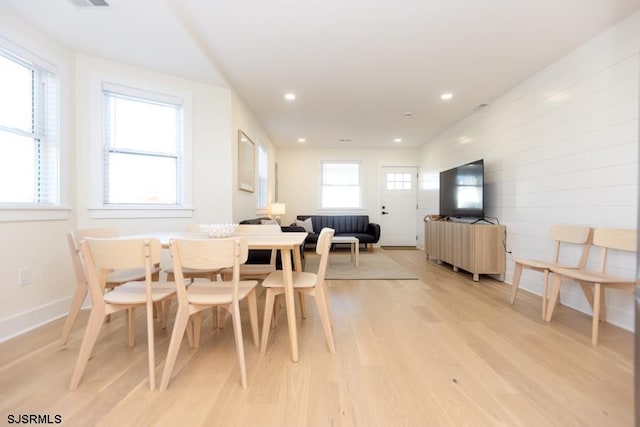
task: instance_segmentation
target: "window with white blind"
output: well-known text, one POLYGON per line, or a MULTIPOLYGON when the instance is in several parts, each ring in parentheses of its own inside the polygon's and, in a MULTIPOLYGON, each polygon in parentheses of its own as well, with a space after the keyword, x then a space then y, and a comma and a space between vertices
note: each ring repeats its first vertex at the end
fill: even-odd
POLYGON ((179 206, 183 204, 183 101, 179 97, 141 90, 104 82, 102 86, 103 98, 103 202, 104 206, 131 205, 168 205, 179 206))
POLYGON ((268 152, 262 144, 258 144, 258 151, 257 186, 256 207, 259 209, 266 209, 268 205, 268 152))
POLYGON ((26 52, 14 52, 0 47, 0 153, 0 197, 1 206, 19 205, 23 207, 55 207, 60 205, 59 141, 58 118, 59 114, 58 83, 55 67, 26 52))
POLYGON ((361 170, 361 165, 359 161, 322 161, 322 175, 321 204, 322 208, 362 208, 361 170))

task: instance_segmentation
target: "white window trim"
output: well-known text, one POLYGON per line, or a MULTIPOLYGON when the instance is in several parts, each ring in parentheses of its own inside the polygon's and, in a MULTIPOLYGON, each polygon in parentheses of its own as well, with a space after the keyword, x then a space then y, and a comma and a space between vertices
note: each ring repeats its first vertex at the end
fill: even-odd
POLYGON ((265 193, 266 198, 264 207, 256 205, 256 213, 267 213, 270 202, 269 197, 269 190, 270 162, 271 158, 268 147, 264 144, 258 139, 256 154, 257 158, 256 165, 257 165, 256 172, 256 191, 256 202, 258 201, 259 179, 260 181, 259 170, 259 159, 260 161, 259 150, 262 149, 266 154, 267 159, 266 182, 266 189, 265 187, 266 195, 265 193))
POLYGON ((364 183, 363 160, 337 160, 323 159, 320 163, 320 183, 318 205, 317 211, 324 213, 345 214, 368 211, 367 210, 364 199, 364 183), (325 163, 350 163, 348 164, 357 163, 359 166, 359 187, 360 207, 323 207, 322 192, 324 183, 323 164, 325 163))
POLYGON ((6 203, 0 204, 0 223, 11 222, 42 221, 50 221, 69 220, 71 209, 68 205, 68 184, 67 173, 68 163, 67 159, 68 151, 67 145, 68 135, 67 124, 61 119, 68 116, 68 102, 67 89, 68 67, 64 61, 47 50, 27 39, 21 40, 19 44, 0 35, 0 47, 9 51, 23 58, 56 75, 58 83, 58 94, 57 98, 58 108, 58 164, 59 200, 58 204, 34 204, 6 203))
POLYGON ((192 97, 191 92, 163 86, 151 85, 147 82, 114 75, 94 73, 90 80, 90 133, 91 137, 90 156, 90 183, 88 212, 91 219, 128 218, 188 218, 193 216, 192 195, 192 142, 192 97), (143 91, 153 92, 182 99, 183 107, 183 129, 184 133, 183 144, 183 198, 182 205, 175 206, 159 205, 105 205, 103 201, 104 175, 103 146, 103 85, 106 83, 133 88, 143 91))

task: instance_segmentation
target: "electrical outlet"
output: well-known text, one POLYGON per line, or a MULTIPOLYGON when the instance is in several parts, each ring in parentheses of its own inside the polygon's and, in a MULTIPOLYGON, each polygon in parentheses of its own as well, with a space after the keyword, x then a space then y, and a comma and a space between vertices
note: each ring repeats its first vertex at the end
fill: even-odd
POLYGON ((31 269, 29 268, 21 268, 19 271, 19 286, 23 286, 27 285, 31 283, 31 269))

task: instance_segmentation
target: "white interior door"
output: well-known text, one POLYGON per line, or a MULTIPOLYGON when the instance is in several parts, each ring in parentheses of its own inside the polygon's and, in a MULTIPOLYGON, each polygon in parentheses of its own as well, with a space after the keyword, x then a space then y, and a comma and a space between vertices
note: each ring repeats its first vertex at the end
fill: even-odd
POLYGON ((394 167, 382 166, 381 170, 380 205, 380 219, 381 233, 380 244, 384 246, 416 246, 417 232, 416 228, 417 202, 417 167, 394 167))

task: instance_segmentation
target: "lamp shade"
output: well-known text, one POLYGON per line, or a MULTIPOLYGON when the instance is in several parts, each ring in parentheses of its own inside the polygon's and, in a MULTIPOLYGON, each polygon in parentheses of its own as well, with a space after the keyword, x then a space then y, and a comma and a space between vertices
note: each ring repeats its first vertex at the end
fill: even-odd
POLYGON ((285 204, 283 203, 271 203, 269 207, 269 213, 272 215, 281 215, 285 214, 286 209, 285 208, 285 204))

